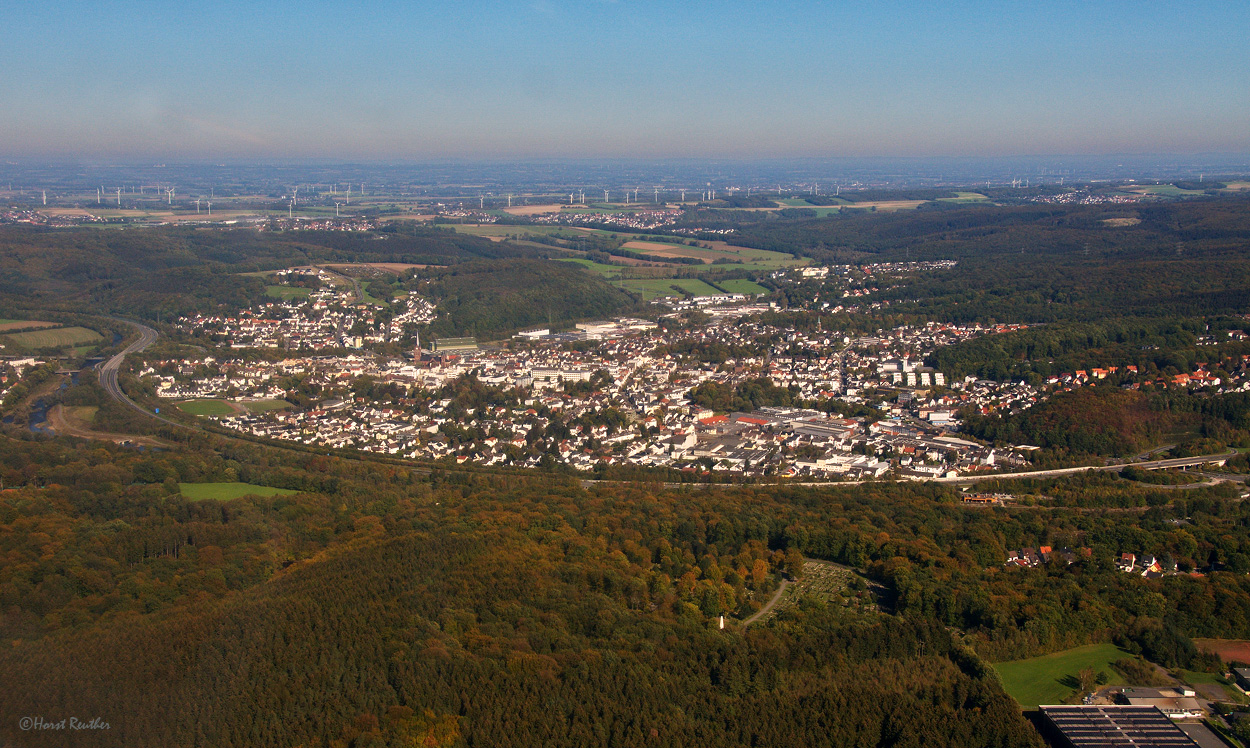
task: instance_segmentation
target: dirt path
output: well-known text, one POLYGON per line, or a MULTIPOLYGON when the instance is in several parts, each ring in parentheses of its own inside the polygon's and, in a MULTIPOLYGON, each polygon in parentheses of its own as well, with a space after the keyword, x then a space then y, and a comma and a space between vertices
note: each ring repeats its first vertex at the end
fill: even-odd
POLYGON ((791 580, 784 578, 781 582, 777 591, 771 599, 758 611, 743 621, 742 628, 744 630, 761 617, 771 611, 771 610, 780 599, 786 588, 791 584, 791 580))
POLYGON ((99 432, 88 429, 75 424, 67 417, 62 405, 58 404, 48 411, 47 421, 48 425, 56 434, 105 441, 109 441, 120 444, 126 442, 148 446, 169 447, 169 443, 155 437, 99 432))

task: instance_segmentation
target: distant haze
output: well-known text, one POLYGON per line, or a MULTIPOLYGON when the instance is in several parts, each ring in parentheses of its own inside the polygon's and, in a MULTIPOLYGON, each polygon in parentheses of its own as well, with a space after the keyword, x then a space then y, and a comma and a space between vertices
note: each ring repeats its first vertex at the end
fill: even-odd
POLYGON ((1250 2, 1070 2, 633 2, 538 0, 534 2, 304 2, 263 3, 12 3, 6 8, 0 70, 0 154, 10 158, 221 159, 240 158, 430 159, 435 158, 750 158, 1250 152, 1250 65, 1246 65, 1244 37, 1250 26, 1250 2))

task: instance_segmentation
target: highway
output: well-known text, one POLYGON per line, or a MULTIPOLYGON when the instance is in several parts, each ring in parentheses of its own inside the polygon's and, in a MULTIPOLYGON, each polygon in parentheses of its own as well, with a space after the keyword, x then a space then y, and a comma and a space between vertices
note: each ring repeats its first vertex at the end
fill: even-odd
POLYGON ((185 428, 185 425, 146 410, 127 396, 120 386, 118 379, 119 370, 127 355, 141 352, 158 340, 159 334, 148 326, 126 319, 114 317, 110 319, 130 325, 139 331, 139 338, 111 358, 99 365, 99 382, 109 396, 145 415, 171 425, 185 428))

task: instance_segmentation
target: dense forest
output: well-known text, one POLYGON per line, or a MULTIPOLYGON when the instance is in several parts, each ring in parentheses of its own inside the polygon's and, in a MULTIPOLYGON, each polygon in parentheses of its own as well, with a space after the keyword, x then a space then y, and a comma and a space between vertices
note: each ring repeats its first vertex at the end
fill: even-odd
POLYGON ((433 228, 402 226, 372 232, 260 231, 254 229, 144 228, 55 230, 8 226, 0 228, 0 304, 81 311, 85 304, 94 310, 152 319, 197 311, 236 309, 265 298, 262 280, 242 273, 279 269, 296 265, 341 262, 396 262, 422 264, 446 264, 472 260, 535 257, 533 249, 433 228))
MULTIPOLYGON (((448 745, 890 744, 904 736, 939 745, 1031 745, 1036 739, 983 662, 1112 638, 1170 665, 1200 666, 1190 636, 1250 636, 1250 510, 1223 488, 1199 488, 1179 496, 1104 475, 1015 486, 1048 502, 992 511, 962 507, 954 490, 909 483, 819 490, 755 487, 679 491, 645 484, 582 488, 555 476, 422 475, 394 467, 270 449, 201 435, 170 451, 150 452, 42 441, 0 443, 0 550, 7 562, 0 569, 0 677, 19 686, 0 707, 7 736, 20 715, 65 712, 105 716, 116 728, 84 745, 407 745, 414 739, 448 745), (803 574, 794 553, 850 565, 889 590, 889 609, 874 616, 833 604, 802 607, 742 633, 737 622, 761 606, 783 577, 803 574), (237 480, 298 490, 295 495, 190 502, 178 495, 178 482, 237 480), (1186 567, 1229 570, 1150 581, 1116 572, 1109 561, 1121 551, 1152 552, 1186 567), (1090 549, 1073 564, 1012 571, 1001 566, 1008 550, 1044 545, 1090 549), (714 624, 722 613, 732 621, 724 632, 714 624)), ((23 735, 24 745, 65 745, 63 735, 23 735)))

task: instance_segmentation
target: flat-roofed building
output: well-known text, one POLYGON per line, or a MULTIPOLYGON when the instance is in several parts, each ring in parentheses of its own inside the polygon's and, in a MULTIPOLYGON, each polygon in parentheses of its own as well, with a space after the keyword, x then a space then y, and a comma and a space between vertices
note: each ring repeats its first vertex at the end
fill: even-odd
POLYGON ((1154 706, 1110 705, 1090 705, 1086 706, 1039 706, 1040 710, 1046 721, 1060 739, 1057 745, 1066 745, 1072 748, 1195 748, 1199 745, 1176 725, 1174 721, 1154 706))

